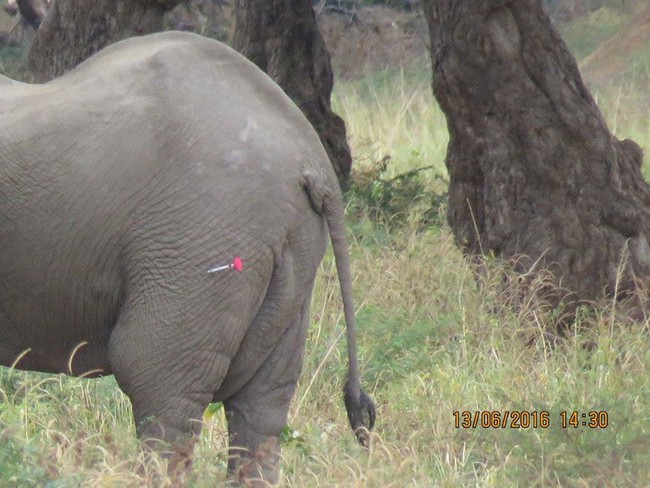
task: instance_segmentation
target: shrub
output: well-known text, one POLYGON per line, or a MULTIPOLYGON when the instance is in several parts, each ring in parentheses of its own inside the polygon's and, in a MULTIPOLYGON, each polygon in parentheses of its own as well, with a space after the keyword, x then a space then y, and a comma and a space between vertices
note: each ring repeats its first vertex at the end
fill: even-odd
POLYGON ((433 174, 428 181, 424 178, 425 173, 433 171, 434 166, 419 167, 389 178, 385 177, 391 157, 387 155, 379 160, 358 163, 353 167, 351 177, 352 182, 348 195, 348 211, 354 220, 360 221, 365 218, 390 228, 399 227, 408 222, 413 223, 420 229, 444 224, 441 209, 446 205, 448 184, 440 174, 433 174))

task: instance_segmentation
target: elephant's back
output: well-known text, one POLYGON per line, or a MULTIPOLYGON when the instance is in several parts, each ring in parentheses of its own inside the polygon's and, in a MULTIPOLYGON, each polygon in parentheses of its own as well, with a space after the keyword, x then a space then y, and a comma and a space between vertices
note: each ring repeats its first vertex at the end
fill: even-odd
MULTIPOLYGON (((175 129, 183 129, 182 121, 193 126, 204 124, 206 129, 212 129, 216 138, 221 136, 221 129, 254 119, 271 134, 281 129, 289 129, 293 136, 301 132, 311 144, 319 139, 302 113, 277 84, 255 65, 238 52, 220 42, 191 33, 173 31, 127 39, 109 46, 61 77, 39 86, 36 90, 41 94, 62 100, 59 104, 71 107, 93 104, 104 110, 111 110, 111 101, 120 98, 125 102, 130 100, 142 110, 129 113, 134 119, 164 117, 166 121, 175 123, 175 129)), ((239 132, 237 136, 245 139, 246 135, 239 132)))
POLYGON ((221 162, 228 166, 245 154, 250 161, 257 160, 259 167, 248 167, 249 177, 256 177, 251 171, 265 173, 269 164, 286 179, 293 170, 297 176, 307 168, 336 185, 336 177, 318 136, 303 114, 277 84, 245 57, 220 42, 190 33, 166 32, 127 40, 114 44, 96 55, 65 76, 51 82, 53 91, 63 87, 61 98, 72 98, 66 106, 99 106, 107 119, 112 118, 115 125, 129 126, 129 133, 164 150, 157 161, 168 159, 170 151, 176 151, 176 167, 205 162, 204 155, 194 153, 210 151, 212 155, 222 155, 221 162), (78 97, 86 97, 81 104, 78 97))
POLYGON ((32 139, 31 147, 41 148, 50 160, 53 148, 64 145, 80 157, 70 157, 61 164, 74 166, 73 171, 90 171, 94 174, 113 171, 116 165, 133 164, 128 160, 135 158, 146 172, 158 172, 170 163, 185 173, 193 170, 182 166, 206 163, 204 152, 223 156, 220 163, 228 165, 247 154, 249 160, 259 159, 259 170, 263 173, 271 160, 275 160, 273 171, 281 173, 286 179, 293 170, 298 176, 306 167, 335 184, 336 178, 317 134, 302 113, 282 90, 266 74, 240 54, 220 42, 194 34, 181 32, 167 32, 120 41, 104 49, 61 77, 40 85, 13 84, 10 88, 14 103, 3 115, 5 125, 10 127, 9 132, 23 140, 32 139))
POLYGON ((95 232, 103 232, 108 240, 140 227, 143 223, 169 219, 176 226, 175 216, 181 214, 189 222, 207 222, 213 215, 223 219, 228 210, 246 214, 250 228, 285 227, 298 216, 312 211, 302 184, 306 171, 335 188, 337 179, 317 134, 298 108, 270 78, 240 54, 219 42, 190 33, 168 32, 121 41, 106 48, 61 77, 41 85, 18 84, 23 105, 4 120, 32 154, 29 162, 52 182, 38 204, 45 217, 65 207, 67 215, 93 206, 95 232))

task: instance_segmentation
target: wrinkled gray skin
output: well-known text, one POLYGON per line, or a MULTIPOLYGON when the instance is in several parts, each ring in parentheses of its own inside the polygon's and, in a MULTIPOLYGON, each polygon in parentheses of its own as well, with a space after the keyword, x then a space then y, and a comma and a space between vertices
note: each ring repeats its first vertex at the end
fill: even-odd
POLYGON ((360 390, 355 348, 351 284, 341 196, 333 170, 314 130, 295 106, 270 79, 236 52, 218 42, 187 33, 165 33, 124 41, 111 46, 62 77, 42 85, 26 85, 0 77, 0 365, 14 364, 21 369, 72 374, 113 374, 132 402, 138 433, 142 438, 168 440, 176 450, 171 465, 182 466, 208 402, 225 402, 231 447, 230 474, 241 479, 277 480, 278 436, 286 423, 288 407, 301 369, 314 278, 326 246, 328 226, 336 257, 348 328, 350 368, 346 385, 346 404, 353 429, 373 426, 373 402, 360 390), (234 256, 242 256, 244 271, 206 272, 211 266, 230 263, 234 256))

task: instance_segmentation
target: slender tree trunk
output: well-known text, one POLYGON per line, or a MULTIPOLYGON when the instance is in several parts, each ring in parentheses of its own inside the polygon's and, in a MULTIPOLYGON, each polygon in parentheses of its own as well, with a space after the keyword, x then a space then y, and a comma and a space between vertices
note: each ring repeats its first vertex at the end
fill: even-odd
MULTIPOLYGON (((45 0, 14 0, 22 17, 26 23, 33 27, 38 28, 38 27, 44 18, 47 12, 48 2, 45 0)), ((11 9, 14 5, 11 1, 7 5, 6 11, 11 14, 11 9)))
POLYGON ((448 219, 458 244, 469 254, 490 253, 506 257, 525 255, 529 258, 519 261, 524 271, 538 265, 550 269, 563 287, 573 293, 560 299, 593 300, 608 294, 632 291, 639 282, 648 283, 650 268, 650 188, 641 175, 642 150, 629 139, 621 141, 611 135, 596 104, 581 79, 576 62, 542 10, 541 0, 422 0, 430 31, 434 94, 446 116, 450 137, 446 161, 450 177, 448 219))
POLYGON ((61 75, 107 45, 128 37, 156 32, 163 29, 163 16, 166 11, 187 0, 53 0, 47 14, 40 27, 29 53, 29 70, 32 81, 43 82, 61 75))
POLYGON ((333 77, 329 55, 317 25, 312 0, 234 0, 236 21, 233 46, 267 73, 292 99, 300 108, 317 131, 335 169, 342 187, 347 186, 351 164, 351 154, 346 139, 345 125, 342 119, 332 111, 330 101, 333 84, 333 77))

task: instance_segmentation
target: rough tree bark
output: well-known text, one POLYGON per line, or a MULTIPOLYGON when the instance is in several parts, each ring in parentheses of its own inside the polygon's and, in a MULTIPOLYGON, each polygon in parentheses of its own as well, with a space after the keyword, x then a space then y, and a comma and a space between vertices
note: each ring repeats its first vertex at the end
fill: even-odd
POLYGON ((347 143, 345 125, 342 119, 332 111, 330 101, 333 84, 333 75, 329 55, 317 25, 312 0, 235 0, 235 30, 233 42, 234 47, 268 74, 290 97, 301 109, 316 130, 328 154, 343 188, 347 186, 351 165, 351 153, 347 143))
POLYGON ((38 27, 46 15, 49 1, 44 0, 14 0, 14 2, 8 2, 5 9, 12 16, 12 7, 17 6, 18 10, 25 22, 33 27, 38 28, 38 27))
POLYGON ((31 81, 42 82, 59 76, 107 45, 125 38, 163 30, 163 16, 165 12, 189 0, 53 0, 47 14, 40 27, 29 53, 29 74, 31 81))
POLYGON ((577 302, 633 290, 640 283, 647 283, 650 276, 650 188, 641 175, 642 150, 633 140, 617 140, 608 129, 599 110, 581 78, 574 59, 544 13, 540 0, 423 0, 423 4, 430 31, 434 94, 446 116, 450 137, 446 161, 450 177, 448 219, 458 244, 469 254, 491 253, 505 257, 525 255, 529 258, 519 262, 525 271, 533 266, 545 266, 572 295, 557 297, 577 302))

